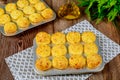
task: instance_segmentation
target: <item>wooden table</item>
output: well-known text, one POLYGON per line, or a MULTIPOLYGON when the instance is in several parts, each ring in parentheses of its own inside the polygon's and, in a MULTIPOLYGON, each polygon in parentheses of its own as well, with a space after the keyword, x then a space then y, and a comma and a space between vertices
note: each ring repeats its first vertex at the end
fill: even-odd
MULTIPOLYGON (((87 19, 87 18, 84 14, 82 9, 81 11, 81 15, 80 19, 68 21, 63 19, 59 19, 58 16, 56 20, 43 25, 37 27, 22 33, 16 36, 11 37, 7 37, 3 36, 0 32, 0 80, 13 80, 12 74, 11 74, 7 65, 6 64, 4 59, 9 56, 10 56, 19 51, 21 51, 27 48, 32 46, 33 45, 32 43, 33 39, 38 32, 41 31, 45 31, 49 33, 52 33, 63 30, 85 19, 87 19)), ((119 77, 120 71, 120 55, 119 55, 115 58, 109 63, 105 66, 104 70, 98 73, 96 73, 90 77, 89 76, 88 80, 120 80, 120 75, 119 77)), ((114 27, 112 24, 113 23, 103 22, 99 23, 101 24, 95 25, 95 22, 91 22, 94 26, 97 29, 106 35, 111 39, 119 44, 120 44, 120 36, 118 32, 114 27)), ((65 0, 45 0, 49 5, 50 6, 57 12, 58 9, 61 4, 65 3, 65 0)), ((11 2, 14 0, 10 0, 7 2, 11 2)))

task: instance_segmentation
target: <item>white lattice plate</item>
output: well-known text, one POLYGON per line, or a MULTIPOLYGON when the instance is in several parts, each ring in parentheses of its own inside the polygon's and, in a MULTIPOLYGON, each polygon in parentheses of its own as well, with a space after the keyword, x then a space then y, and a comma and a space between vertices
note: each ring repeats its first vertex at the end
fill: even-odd
MULTIPOLYGON (((22 51, 18 52, 13 55, 6 58, 5 59, 6 62, 14 78, 14 80, 84 80, 88 78, 88 77, 92 75, 93 74, 85 74, 69 75, 64 75, 60 76, 62 75, 56 76, 45 76, 45 77, 38 74, 34 71, 33 62, 34 62, 33 60, 34 56, 33 47, 29 47, 31 48, 28 48, 22 51)), ((80 22, 79 23, 74 25, 75 26, 71 26, 71 27, 64 30, 61 32, 67 33, 71 31, 76 31, 81 33, 88 30, 94 32, 96 34, 98 42, 98 44, 101 50, 101 52, 100 52, 103 58, 103 60, 105 63, 106 65, 109 62, 120 53, 120 45, 114 42, 103 34, 97 30, 86 20, 80 22)))
MULTIPOLYGON (((48 69, 50 70, 44 71, 38 70, 35 66, 36 58, 37 60, 36 51, 37 45, 35 41, 35 38, 33 41, 33 49, 34 61, 33 59, 34 62, 33 63, 34 71, 38 74, 45 76, 52 75, 59 75, 72 74, 79 74, 88 73, 92 73, 99 72, 103 70, 105 64, 102 58, 102 62, 100 66, 94 69, 89 69, 85 68, 81 69, 73 69, 68 67, 68 68, 64 70, 59 70, 54 68, 48 69)), ((99 49, 98 53, 102 56, 101 51, 100 53, 101 50, 99 46, 98 46, 99 44, 98 45, 98 40, 96 40, 96 43, 97 45, 99 49)), ((69 53, 67 53, 66 57, 69 58, 69 53)), ((52 60, 52 56, 50 56, 49 59, 52 60)), ((67 43, 66 46, 67 47, 68 47, 67 43)), ((52 44, 49 45, 52 46, 52 44)))

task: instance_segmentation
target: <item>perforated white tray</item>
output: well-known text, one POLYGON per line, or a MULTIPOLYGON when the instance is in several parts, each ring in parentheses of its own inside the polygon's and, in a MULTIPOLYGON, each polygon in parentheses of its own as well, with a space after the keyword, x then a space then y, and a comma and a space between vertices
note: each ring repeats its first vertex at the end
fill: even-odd
MULTIPOLYGON (((6 35, 4 31, 4 27, 2 26, 0 26, 0 31, 3 35, 8 36, 14 36, 23 32, 30 29, 38 26, 49 22, 55 20, 56 16, 56 13, 53 11, 54 16, 50 19, 44 21, 34 26, 35 25, 30 24, 29 28, 25 30, 22 30, 18 29, 16 33, 17 34, 7 35, 6 35)), ((0 5, 0 7, 4 9, 5 7, 5 5, 0 5)), ((43 0, 39 0, 43 2, 44 2, 46 6, 50 8, 43 0)), ((14 3, 16 3, 15 1, 14 3)))

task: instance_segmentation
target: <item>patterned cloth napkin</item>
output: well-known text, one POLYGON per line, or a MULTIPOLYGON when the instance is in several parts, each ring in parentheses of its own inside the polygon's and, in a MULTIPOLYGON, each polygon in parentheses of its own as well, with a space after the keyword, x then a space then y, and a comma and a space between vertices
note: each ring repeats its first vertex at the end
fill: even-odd
MULTIPOLYGON (((86 79, 91 75, 93 74, 86 74, 70 75, 66 75, 52 76, 48 76, 44 77, 39 75, 35 72, 34 73, 33 64, 33 50, 32 52, 33 47, 29 47, 31 48, 27 48, 27 49, 17 53, 5 59, 6 62, 15 80, 67 80, 65 79, 72 80, 84 80, 86 79)), ((65 33, 72 31, 77 31, 81 33, 88 30, 92 31, 97 35, 98 43, 101 49, 101 53, 103 57, 103 61, 106 63, 107 63, 115 57, 120 53, 120 46, 107 37, 103 34, 94 28, 88 21, 85 20, 81 22, 63 31, 65 33)))

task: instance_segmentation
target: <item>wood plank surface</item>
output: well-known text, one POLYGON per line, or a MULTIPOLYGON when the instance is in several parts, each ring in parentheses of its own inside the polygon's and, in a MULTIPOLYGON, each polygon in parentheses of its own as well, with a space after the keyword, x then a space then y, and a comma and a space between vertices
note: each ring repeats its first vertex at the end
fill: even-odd
MULTIPOLYGON (((75 20, 68 21, 68 20, 58 18, 58 17, 53 21, 43 25, 37 27, 22 33, 16 36, 11 37, 7 37, 3 36, 0 32, 0 80, 14 80, 11 73, 10 72, 8 66, 6 64, 4 59, 9 56, 10 56, 19 51, 21 51, 27 48, 32 46, 33 45, 32 43, 33 39, 38 32, 41 31, 45 31, 49 33, 53 33, 59 31, 61 31, 81 21, 85 19, 87 19, 88 20, 82 9, 81 10, 81 15, 79 19, 75 20)), ((90 80, 120 80, 120 55, 119 55, 116 57, 105 66, 104 70, 98 73, 96 73, 87 79, 90 80)), ((113 25, 112 24, 112 23, 104 21, 97 25, 93 21, 89 21, 94 25, 94 27, 104 34, 117 43, 120 44, 120 35, 113 25)), ((66 0, 45 0, 52 9, 56 12, 57 12, 60 5, 64 4, 66 0)), ((9 0, 5 3, 11 2, 16 0, 9 0)))

